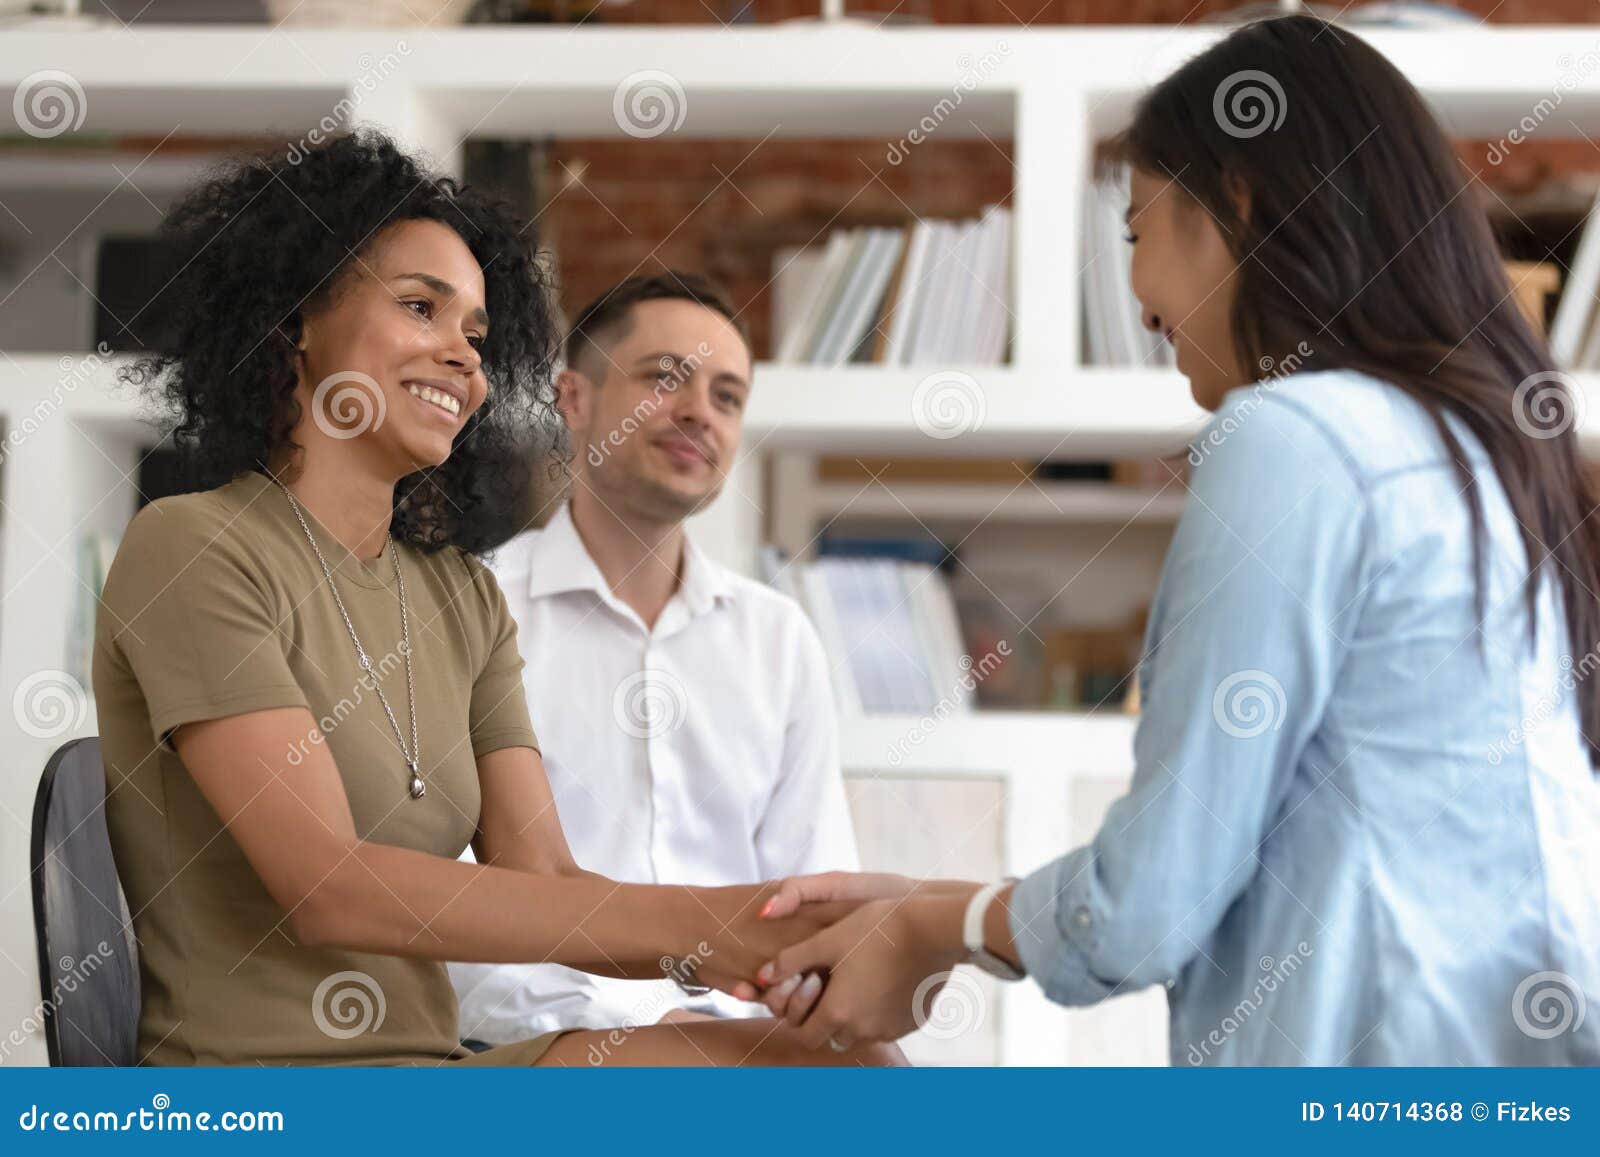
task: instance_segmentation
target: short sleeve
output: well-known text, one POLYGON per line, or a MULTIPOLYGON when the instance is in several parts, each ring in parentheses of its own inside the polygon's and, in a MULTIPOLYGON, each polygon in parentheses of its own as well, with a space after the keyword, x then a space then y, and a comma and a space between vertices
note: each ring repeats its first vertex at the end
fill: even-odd
POLYGON ((524 746, 539 750, 539 744, 531 723, 522 676, 524 661, 518 647, 517 626, 493 572, 479 560, 464 554, 487 619, 487 657, 473 684, 469 716, 470 736, 475 757, 503 747, 524 746))
POLYGON ((155 503, 138 513, 125 532, 102 591, 99 627, 113 661, 120 663, 137 683, 147 707, 153 737, 171 751, 170 733, 182 724, 272 708, 309 705, 290 668, 273 601, 241 536, 222 515, 181 499, 155 503))

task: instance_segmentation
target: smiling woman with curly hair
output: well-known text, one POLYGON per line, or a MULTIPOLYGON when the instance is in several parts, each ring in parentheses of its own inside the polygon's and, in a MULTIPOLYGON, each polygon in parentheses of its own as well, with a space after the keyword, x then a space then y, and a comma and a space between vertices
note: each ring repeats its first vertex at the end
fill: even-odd
MULTIPOLYGON (((467 337, 489 388, 481 405, 465 418, 447 458, 430 452, 395 485, 392 531, 397 539, 429 552, 451 544, 476 553, 490 549, 510 533, 527 472, 523 447, 535 426, 558 431, 549 388, 558 327, 546 279, 510 216, 479 196, 462 196, 449 178, 434 178, 378 133, 340 137, 294 164, 262 158, 223 171, 198 185, 174 206, 164 224, 177 272, 162 297, 171 319, 171 345, 129 370, 130 381, 155 385, 181 420, 174 433, 197 489, 223 485, 242 470, 261 469, 290 454, 305 404, 298 389, 305 368, 287 354, 306 350, 307 323, 371 279, 379 234, 398 221, 408 235, 455 239, 471 254, 497 322, 467 337)), ((326 423, 350 441, 363 420, 374 425, 399 398, 339 349, 346 361, 310 367, 325 392, 311 395, 326 423)), ((430 326, 428 293, 406 302, 396 286, 392 304, 415 313, 419 331, 430 326)), ((394 433, 403 439, 405 424, 397 412, 394 433)))
MULTIPOLYGON (((757 919, 771 886, 696 888, 621 884, 579 869, 562 834, 524 698, 514 621, 480 553, 518 528, 506 523, 528 469, 522 448, 548 412, 555 323, 547 284, 515 218, 502 207, 424 169, 378 133, 338 136, 294 162, 257 156, 214 174, 182 198, 167 222, 179 256, 171 344, 127 373, 177 412, 177 437, 201 490, 152 502, 130 524, 105 584, 95 638, 94 683, 108 784, 107 824, 141 948, 140 1053, 148 1063, 775 1063, 812 1058, 790 1030, 757 1020, 644 1027, 548 1036, 473 1054, 459 1044, 456 1002, 443 961, 553 962, 621 977, 691 976, 731 991, 777 950, 852 907, 820 908, 783 921, 757 919), (456 860, 470 841, 478 863, 456 860)), ((884 1053, 855 1047, 826 1060, 869 1064, 884 1053)))

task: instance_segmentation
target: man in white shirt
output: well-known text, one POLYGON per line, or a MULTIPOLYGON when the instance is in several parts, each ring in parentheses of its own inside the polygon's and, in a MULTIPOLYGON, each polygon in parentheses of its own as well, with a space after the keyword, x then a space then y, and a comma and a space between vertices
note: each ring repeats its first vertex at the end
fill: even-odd
MULTIPOLYGON (((578 864, 621 881, 722 885, 859 866, 838 763, 835 709, 824 651, 807 617, 791 599, 708 560, 685 535, 683 520, 717 498, 738 447, 751 380, 751 354, 736 316, 714 287, 697 275, 669 273, 623 281, 580 313, 568 337, 557 402, 572 437, 571 496, 543 529, 522 533, 499 549, 490 563, 518 626, 528 704, 565 833, 578 864)), ((461 1036, 496 1045, 558 1028, 611 1028, 712 1016, 761 1016, 768 1011, 713 991, 692 994, 674 980, 628 981, 594 976, 555 965, 452 964, 449 971, 461 1002, 461 1036)))

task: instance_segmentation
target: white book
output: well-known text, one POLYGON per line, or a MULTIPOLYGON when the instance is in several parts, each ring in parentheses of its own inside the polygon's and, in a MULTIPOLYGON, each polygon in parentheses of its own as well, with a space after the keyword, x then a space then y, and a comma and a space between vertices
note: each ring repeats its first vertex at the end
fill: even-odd
POLYGON ((1004 360, 1005 341, 1011 315, 1010 284, 1010 211, 995 204, 984 209, 981 251, 982 273, 978 314, 971 360, 973 364, 988 365, 999 364, 1004 360))
POLYGON ((872 612, 859 572, 860 560, 845 558, 821 558, 813 565, 824 580, 835 611, 845 664, 849 669, 856 688, 862 710, 868 712, 884 712, 889 693, 887 677, 876 652, 880 642, 872 620, 872 612))
POLYGON ((1098 267, 1103 259, 1099 203, 1099 183, 1092 180, 1085 187, 1080 235, 1084 263, 1080 274, 1080 285, 1083 298, 1084 354, 1087 364, 1095 366, 1110 365, 1105 319, 1106 299, 1100 288, 1098 267))
POLYGON ((819 364, 828 362, 834 349, 840 342, 840 334, 854 298, 858 295, 877 244, 877 235, 874 229, 852 229, 848 265, 837 285, 824 323, 817 335, 810 351, 808 360, 819 364))
POLYGON ((869 359, 878 337, 877 329, 889 287, 899 266, 906 242, 906 231, 902 228, 887 228, 881 231, 880 245, 876 265, 867 284, 864 297, 847 331, 846 347, 840 357, 840 364, 851 361, 858 350, 864 348, 869 359))
POLYGON ((840 610, 841 625, 850 653, 853 672, 860 692, 863 710, 871 714, 896 711, 892 658, 888 655, 888 637, 868 579, 869 560, 847 558, 830 560, 831 587, 840 610))
POLYGON ((836 366, 846 363, 864 335, 870 328, 899 254, 902 240, 901 229, 870 229, 857 269, 823 340, 819 345, 816 360, 822 364, 836 366))
POLYGON ((799 319, 787 333, 776 358, 780 362, 790 363, 807 361, 817 333, 825 322, 833 287, 840 275, 848 258, 851 238, 845 230, 830 235, 824 249, 817 272, 813 280, 809 299, 799 319))
POLYGON ((918 220, 914 226, 895 302, 891 303, 893 311, 889 319, 884 363, 890 365, 905 364, 915 319, 924 295, 928 256, 933 233, 932 222, 918 220))
POLYGON ((951 328, 958 323, 956 319, 965 284, 970 275, 967 268, 971 261, 966 255, 969 232, 967 221, 943 223, 944 239, 934 285, 930 291, 925 328, 919 332, 917 360, 920 364, 934 363, 945 364, 952 360, 951 328))
POLYGON ((902 562, 898 566, 900 582, 913 609, 919 644, 930 685, 930 702, 935 707, 947 700, 953 706, 960 706, 962 697, 960 684, 962 674, 959 643, 952 650, 942 617, 941 592, 948 593, 941 573, 934 567, 926 563, 902 562))
POLYGON ((974 284, 976 268, 974 257, 977 234, 972 221, 957 222, 958 239, 947 266, 951 275, 947 281, 942 307, 942 318, 937 331, 936 360, 942 364, 968 364, 967 341, 975 306, 976 288, 974 284))
POLYGON ((875 615, 883 641, 882 660, 889 674, 892 710, 910 713, 932 711, 937 702, 924 635, 919 625, 916 604, 909 596, 901 576, 902 563, 892 559, 869 559, 866 577, 870 585, 875 615))
POLYGON ((872 241, 871 230, 860 228, 846 231, 847 241, 837 275, 825 289, 826 298, 824 308, 819 316, 817 329, 811 337, 802 360, 814 364, 820 362, 825 343, 830 341, 852 286, 860 277, 864 259, 872 241))
POLYGON ((791 247, 779 251, 774 255, 772 293, 772 328, 775 348, 782 349, 793 327, 801 323, 807 307, 817 290, 824 249, 818 245, 803 248, 791 247))
POLYGON ((848 641, 851 666, 863 710, 872 714, 929 711, 931 686, 912 617, 912 611, 899 584, 897 565, 893 560, 834 558, 818 560, 827 574, 843 637, 848 641))
POLYGON ((976 283, 981 273, 980 249, 983 236, 982 222, 976 218, 960 223, 961 235, 955 251, 951 289, 946 299, 944 323, 942 327, 941 360, 947 364, 970 365, 975 358, 975 329, 981 291, 976 283))
POLYGON ((885 561, 886 577, 903 601, 911 627, 915 650, 911 653, 916 659, 923 689, 920 710, 933 711, 949 689, 939 675, 935 628, 930 617, 930 584, 936 584, 939 577, 927 563, 913 563, 918 569, 916 598, 907 598, 903 562, 885 561))
POLYGON ((927 564, 908 564, 920 568, 915 576, 916 588, 922 607, 922 617, 927 629, 927 644, 929 652, 929 667, 933 675, 937 697, 947 697, 963 711, 970 710, 973 695, 964 685, 974 660, 967 657, 954 597, 943 573, 927 564))
POLYGON ((842 339, 842 331, 856 298, 860 294, 877 246, 877 230, 869 228, 851 230, 853 235, 847 267, 834 288, 832 301, 825 322, 812 347, 809 360, 814 364, 826 364, 842 339))
POLYGON ((996 295, 993 315, 981 349, 984 364, 999 364, 1005 360, 1007 343, 1013 318, 1014 296, 1012 291, 1014 215, 1009 208, 997 206, 991 229, 991 237, 994 254, 994 279, 992 285, 996 295))
POLYGON ((930 237, 923 279, 923 286, 912 323, 912 327, 904 364, 913 365, 922 364, 928 360, 938 322, 939 303, 944 292, 950 254, 953 244, 953 225, 944 221, 929 221, 930 237))
POLYGON ((802 566, 799 583, 804 605, 822 642, 830 666, 830 681, 841 712, 845 714, 861 714, 862 702, 854 677, 850 654, 830 590, 829 576, 822 562, 802 566))
POLYGON ((1588 212, 1572 263, 1567 273, 1551 324, 1549 336, 1550 349, 1558 366, 1565 369, 1580 369, 1582 352, 1593 325, 1597 289, 1600 285, 1600 211, 1600 196, 1588 212))

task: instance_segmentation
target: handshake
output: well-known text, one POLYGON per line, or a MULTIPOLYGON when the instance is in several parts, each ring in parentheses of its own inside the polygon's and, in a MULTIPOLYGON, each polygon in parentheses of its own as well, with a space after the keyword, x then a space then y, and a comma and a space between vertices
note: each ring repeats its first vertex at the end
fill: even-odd
MULTIPOLYGON (((920 881, 892 874, 832 872, 759 885, 694 889, 720 928, 701 943, 705 954, 692 962, 693 979, 743 1000, 764 1003, 773 1015, 794 1028, 802 1042, 813 1049, 826 1044, 841 1051, 854 1045, 898 1040, 918 1027, 918 1003, 931 1003, 954 966, 971 958, 964 934, 966 911, 981 885, 963 881, 920 881)), ((998 956, 1002 969, 1016 961, 1007 919, 1008 887, 988 904, 982 923, 984 948, 998 956)))

